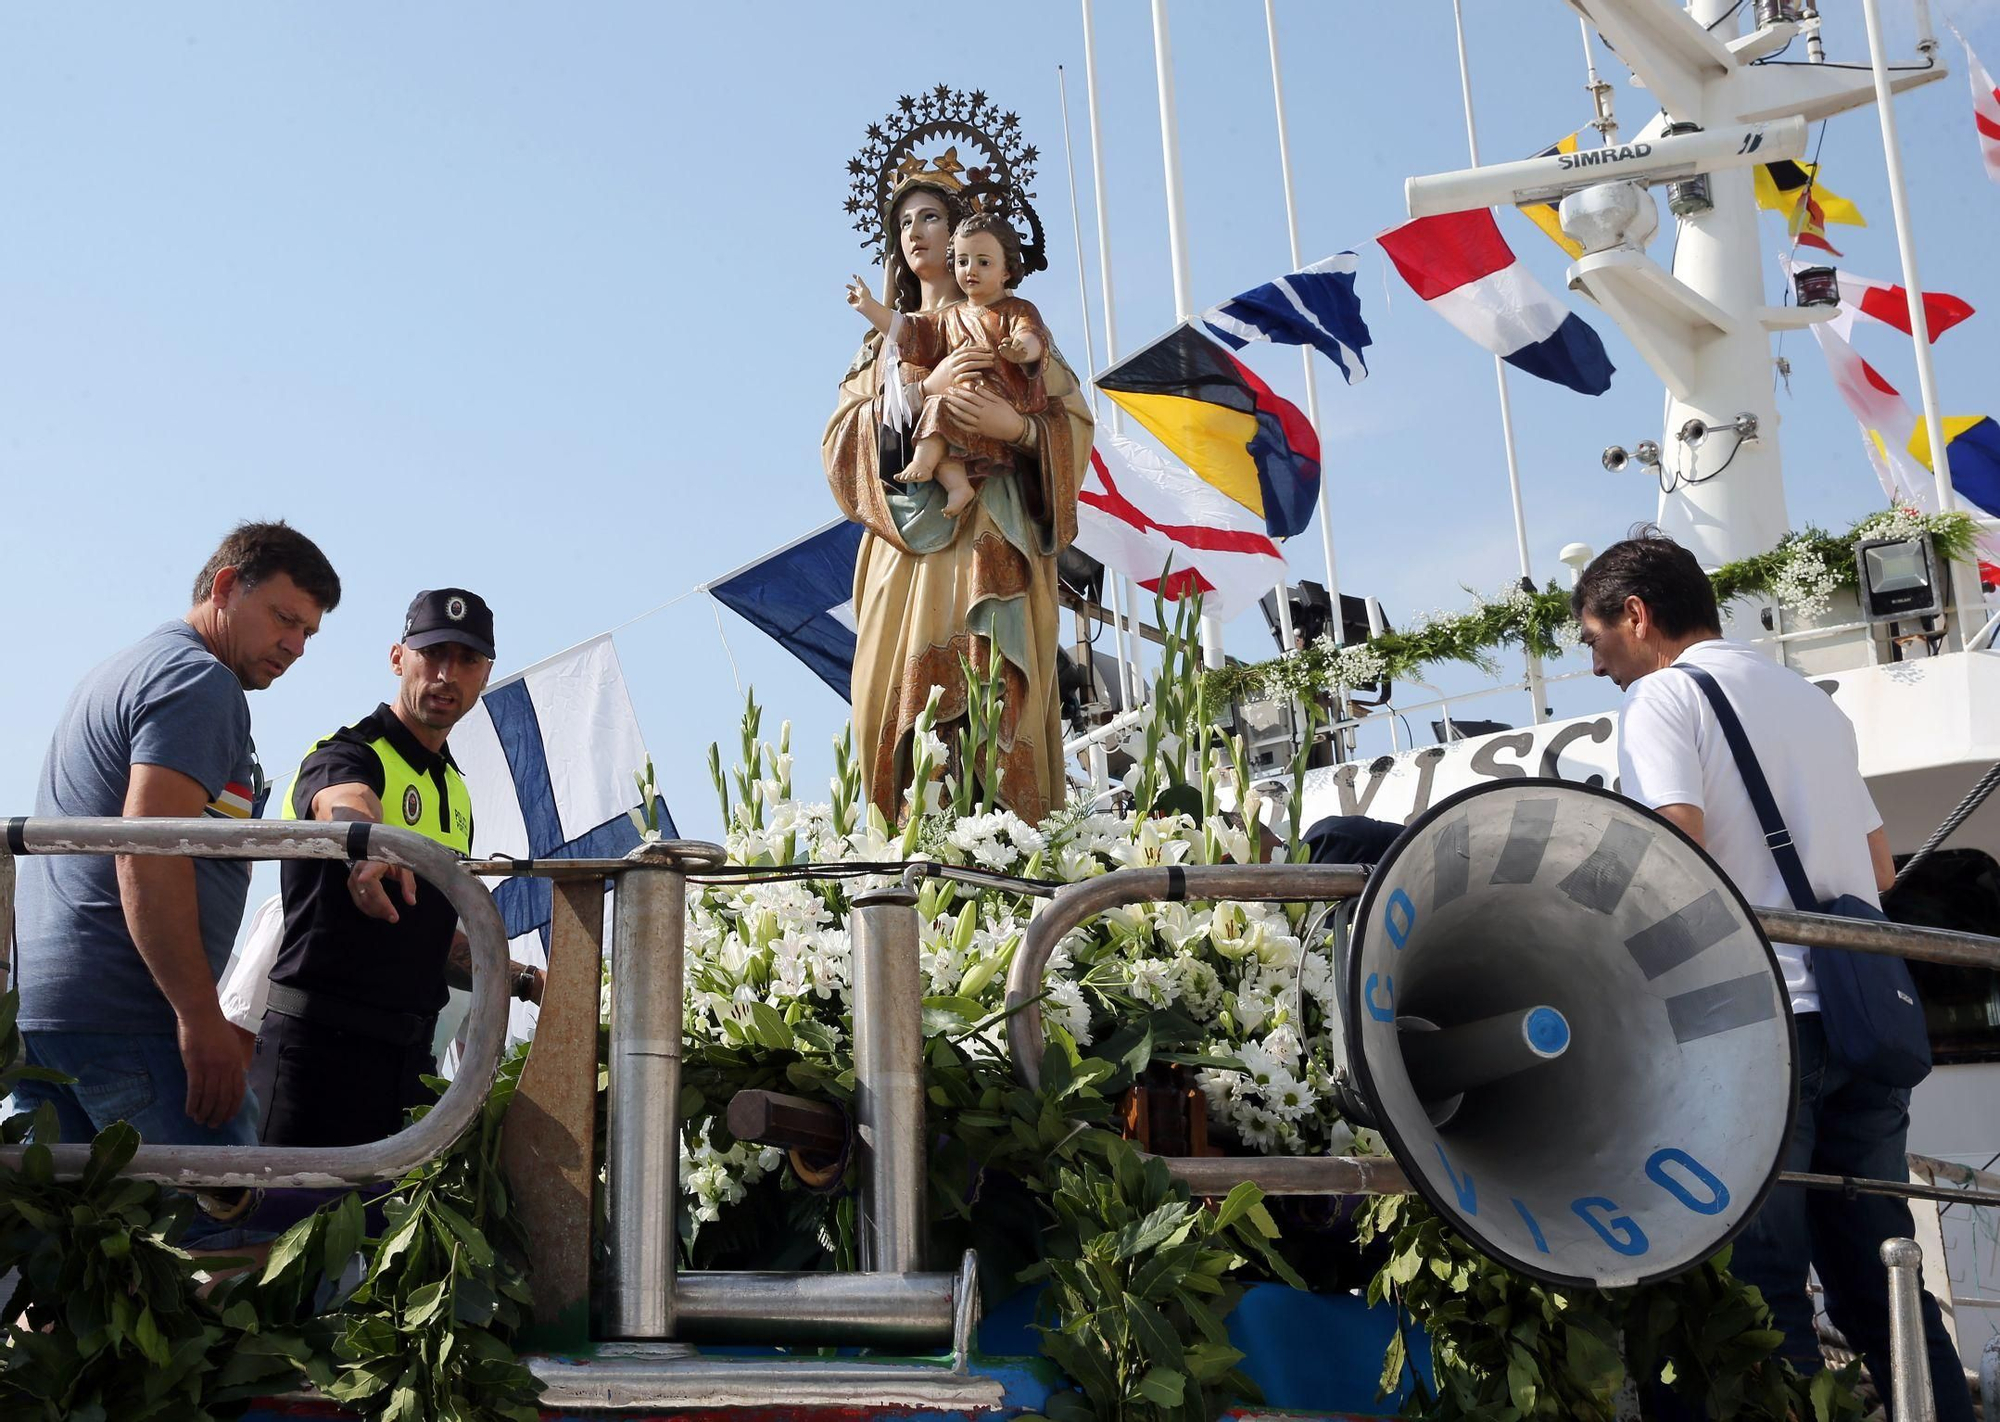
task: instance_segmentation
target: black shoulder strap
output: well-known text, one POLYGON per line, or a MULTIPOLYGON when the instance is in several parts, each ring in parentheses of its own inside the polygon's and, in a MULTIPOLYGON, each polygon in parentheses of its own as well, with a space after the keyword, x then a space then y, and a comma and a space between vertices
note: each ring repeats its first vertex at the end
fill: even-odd
POLYGON ((1805 912, 1817 912, 1819 906, 1800 857, 1748 738, 1730 702, 1712 676, 1701 668, 1677 663, 1668 669, 1682 671, 1695 681, 1713 708, 1771 852, 1796 908, 1805 912))

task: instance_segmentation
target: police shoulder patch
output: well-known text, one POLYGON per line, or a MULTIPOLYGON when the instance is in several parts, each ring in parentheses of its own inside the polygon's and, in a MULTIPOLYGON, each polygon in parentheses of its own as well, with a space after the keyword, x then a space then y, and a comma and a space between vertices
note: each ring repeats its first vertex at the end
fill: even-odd
POLYGON ((422 800, 419 790, 413 785, 406 787, 403 797, 402 811, 406 824, 413 826, 419 822, 422 814, 422 800))

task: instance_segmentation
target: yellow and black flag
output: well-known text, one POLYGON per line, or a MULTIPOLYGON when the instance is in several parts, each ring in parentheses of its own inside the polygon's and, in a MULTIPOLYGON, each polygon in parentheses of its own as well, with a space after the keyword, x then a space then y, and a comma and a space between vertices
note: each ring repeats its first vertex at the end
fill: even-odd
POLYGON ((1255 374, 1191 322, 1185 322, 1098 376, 1094 384, 1181 459, 1192 473, 1263 518, 1271 538, 1291 537, 1303 531, 1312 518, 1320 475, 1320 444, 1306 415, 1270 390, 1255 374))
MULTIPOLYGON (((1581 258, 1584 254, 1582 246, 1564 233, 1559 220, 1559 198, 1518 204, 1520 211, 1573 259, 1581 258)), ((1538 158, 1577 152, 1580 129, 1532 156, 1538 158)))
POLYGON ((1866 220, 1854 203, 1830 191, 1817 177, 1816 164, 1787 160, 1758 166, 1752 170, 1757 206, 1785 215, 1789 231, 1801 245, 1841 255, 1826 237, 1825 224, 1867 226, 1866 220))

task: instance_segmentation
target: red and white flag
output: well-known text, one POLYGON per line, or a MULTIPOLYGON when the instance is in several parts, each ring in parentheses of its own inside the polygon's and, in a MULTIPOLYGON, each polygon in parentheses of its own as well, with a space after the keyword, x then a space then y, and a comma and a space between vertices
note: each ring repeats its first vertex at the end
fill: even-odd
POLYGON ((1246 610, 1286 578, 1286 564, 1278 544, 1266 533, 1265 520, 1183 467, 1130 440, 1113 435, 1093 448, 1090 469, 1079 496, 1076 547, 1147 589, 1173 598, 1199 589, 1205 610, 1226 618, 1246 610))
POLYGON ((1953 26, 1953 32, 1965 49, 1968 73, 1972 91, 1975 124, 1987 173, 1993 181, 2000 184, 2000 90, 1963 36, 1953 26))
MULTIPOLYGON (((1913 336, 1906 287, 1861 277, 1842 269, 1836 269, 1842 310, 1830 324, 1841 337, 1849 339, 1855 319, 1876 321, 1913 336)), ((1960 297, 1936 291, 1926 291, 1923 300, 1928 336, 1933 344, 1945 332, 1974 314, 1974 308, 1960 297)), ((1799 264, 1781 256, 1780 261, 1789 276, 1799 264)))

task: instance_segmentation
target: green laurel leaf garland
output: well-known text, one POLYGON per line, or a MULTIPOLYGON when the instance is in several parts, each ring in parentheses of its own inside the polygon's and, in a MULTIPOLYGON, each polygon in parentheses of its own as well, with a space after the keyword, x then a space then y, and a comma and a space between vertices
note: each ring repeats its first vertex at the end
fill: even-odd
MULTIPOLYGON (((1566 651, 1565 632, 1574 633, 1568 591, 1551 581, 1539 590, 1511 589, 1499 598, 1480 601, 1466 611, 1434 617, 1361 643, 1336 648, 1328 637, 1266 661, 1211 670, 1201 677, 1201 692, 1208 706, 1226 705, 1229 701, 1274 696, 1309 697, 1332 694, 1338 686, 1408 677, 1430 665, 1465 664, 1493 673, 1495 652, 1510 645, 1547 659, 1566 651)), ((1811 525, 1790 535, 1768 552, 1725 564, 1710 575, 1719 603, 1785 592, 1787 571, 1811 566, 1830 590, 1851 590, 1857 585, 1853 546, 1861 537, 1929 535, 1944 562, 1970 560, 1979 528, 1966 513, 1926 514, 1892 510, 1870 516, 1839 536, 1811 525)))

